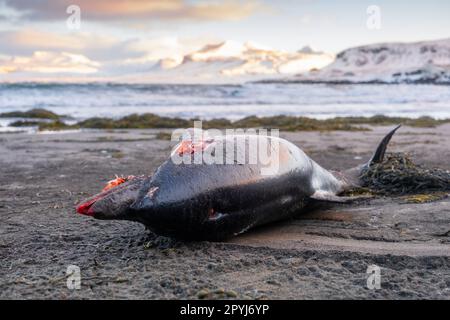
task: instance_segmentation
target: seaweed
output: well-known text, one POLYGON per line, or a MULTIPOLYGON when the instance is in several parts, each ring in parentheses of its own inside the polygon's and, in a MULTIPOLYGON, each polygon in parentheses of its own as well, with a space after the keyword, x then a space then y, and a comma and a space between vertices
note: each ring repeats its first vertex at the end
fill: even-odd
POLYGON ((45 109, 41 109, 37 108, 36 109, 32 109, 27 111, 21 112, 23 111, 16 111, 12 112, 0 113, 0 118, 25 118, 46 119, 56 120, 61 119, 59 115, 45 109))
POLYGON ((326 119, 322 120, 304 117, 286 116, 278 116, 264 117, 262 118, 254 116, 247 117, 232 123, 233 127, 237 128, 260 127, 270 129, 275 128, 287 131, 297 131, 301 130, 306 131, 316 130, 329 131, 334 130, 357 131, 366 131, 370 129, 353 125, 352 123, 344 121, 343 118, 326 119))
POLYGON ((409 200, 419 202, 424 202, 433 200, 435 198, 423 195, 432 192, 445 192, 450 191, 450 171, 438 168, 428 168, 422 165, 415 164, 412 160, 410 155, 405 153, 390 153, 382 163, 372 165, 363 172, 360 178, 364 187, 368 188, 375 193, 383 195, 409 195, 413 194, 417 197, 409 200))
POLYGON ((19 121, 15 121, 9 124, 9 126, 14 127, 25 127, 38 126, 43 122, 37 121, 29 121, 17 120, 19 121))
POLYGON ((137 114, 132 114, 116 120, 108 118, 92 118, 79 122, 78 125, 83 128, 108 129, 129 129, 134 128, 134 129, 157 128, 176 128, 193 126, 189 120, 177 118, 164 117, 149 113, 139 115, 137 114))
MULTIPOLYGON (((360 125, 390 125, 402 123, 414 127, 434 127, 438 125, 450 122, 450 119, 438 120, 428 117, 423 117, 415 119, 396 117, 388 117, 379 115, 371 117, 340 117, 320 120, 306 117, 288 116, 276 116, 264 117, 250 116, 233 122, 227 119, 220 118, 208 120, 203 120, 202 125, 204 129, 217 128, 215 129, 238 128, 263 128, 270 129, 275 128, 286 131, 330 131, 334 130, 355 131, 368 131, 369 129, 360 125)), ((165 117, 150 113, 144 114, 133 114, 119 119, 103 118, 92 118, 79 122, 78 126, 82 128, 109 129, 122 129, 169 128, 192 127, 194 119, 186 119, 165 117)))
POLYGON ((402 199, 407 203, 426 203, 441 200, 447 197, 449 193, 445 192, 432 192, 434 193, 422 194, 418 194, 403 196, 402 199))
POLYGON ((172 137, 172 134, 168 132, 158 132, 155 137, 155 139, 159 140, 163 140, 170 141, 172 137))
MULTIPOLYGON (((371 129, 361 125, 391 125, 402 124, 415 127, 434 127, 445 123, 449 123, 450 119, 444 119, 440 120, 429 117, 421 117, 416 119, 378 115, 370 117, 339 117, 328 119, 316 119, 300 116, 292 116, 281 115, 265 117, 249 116, 234 122, 224 118, 219 118, 203 120, 202 125, 204 129, 251 128, 277 129, 287 131, 332 131, 336 130, 351 131, 368 131, 371 129)), ((116 129, 178 128, 183 128, 192 127, 193 121, 198 119, 185 119, 174 117, 159 116, 151 113, 137 114, 132 114, 118 119, 94 117, 81 121, 74 125, 66 125, 61 116, 44 109, 34 109, 24 112, 12 112, 0 114, 0 117, 15 117, 53 120, 54 122, 39 124, 40 130, 49 129, 54 129, 59 130, 76 128, 103 129, 111 130, 116 129)), ((37 121, 23 121, 14 123, 15 126, 24 126, 37 125, 37 121)))
POLYGON ((73 125, 69 125, 59 120, 51 122, 43 122, 39 123, 39 128, 38 126, 39 131, 49 130, 52 131, 63 130, 78 129, 80 128, 79 125, 75 124, 73 125))
MULTIPOLYGON (((235 128, 265 128, 270 129, 275 128, 286 131, 307 130, 335 130, 364 131, 369 129, 350 124, 341 119, 337 120, 334 119, 320 120, 303 117, 281 116, 266 117, 260 118, 255 116, 252 116, 233 122, 227 119, 220 118, 208 120, 203 120, 202 125, 203 129, 209 129, 214 128, 218 129, 235 128)), ((187 119, 164 117, 149 113, 139 115, 133 114, 119 119, 101 118, 92 118, 79 122, 78 125, 83 128, 110 129, 128 129, 135 128, 139 129, 150 128, 170 128, 191 127, 194 121, 200 119, 187 119)))

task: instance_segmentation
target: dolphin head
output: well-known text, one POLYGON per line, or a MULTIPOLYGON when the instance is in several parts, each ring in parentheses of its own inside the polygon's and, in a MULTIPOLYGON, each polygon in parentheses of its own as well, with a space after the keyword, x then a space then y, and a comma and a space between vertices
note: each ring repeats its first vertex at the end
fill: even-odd
POLYGON ((127 220, 132 220, 132 211, 130 207, 137 197, 139 190, 144 180, 144 177, 138 177, 130 176, 125 178, 120 177, 109 182, 103 190, 99 194, 95 195, 79 204, 76 209, 77 213, 100 219, 110 220, 114 219, 127 220))

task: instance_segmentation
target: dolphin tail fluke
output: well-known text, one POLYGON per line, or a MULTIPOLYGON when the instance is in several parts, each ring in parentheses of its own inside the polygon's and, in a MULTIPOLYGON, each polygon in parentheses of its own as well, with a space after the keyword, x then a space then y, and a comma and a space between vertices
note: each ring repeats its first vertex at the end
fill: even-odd
POLYGON ((399 129, 401 125, 398 125, 387 134, 381 141, 377 147, 374 153, 368 162, 362 165, 346 170, 338 175, 337 173, 337 178, 344 182, 344 189, 348 189, 356 186, 360 186, 361 184, 360 176, 369 168, 376 163, 380 163, 384 160, 384 156, 388 145, 391 139, 395 132, 399 129))
POLYGON ((371 158, 363 167, 368 168, 372 165, 376 163, 380 163, 383 161, 386 149, 391 139, 394 134, 401 126, 402 125, 398 125, 387 134, 382 140, 379 144, 377 148, 371 158))

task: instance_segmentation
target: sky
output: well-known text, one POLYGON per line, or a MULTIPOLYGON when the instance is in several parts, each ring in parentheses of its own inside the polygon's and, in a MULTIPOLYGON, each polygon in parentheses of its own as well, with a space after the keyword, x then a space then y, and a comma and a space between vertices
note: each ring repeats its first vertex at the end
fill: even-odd
POLYGON ((231 40, 244 43, 250 41, 281 50, 294 52, 305 46, 331 53, 337 53, 349 47, 372 43, 400 41, 405 42, 450 38, 450 0, 411 1, 401 0, 343 0, 339 1, 325 0, 246 0, 201 1, 187 0, 32 0, 0 0, 0 79, 5 79, 19 73, 23 76, 45 74, 93 74, 106 71, 118 73, 127 71, 134 66, 138 67, 145 63, 153 63, 162 58, 180 56, 199 49, 208 44, 231 40), (366 11, 374 5, 379 9, 379 28, 369 29, 366 22, 374 14, 366 11), (74 5, 81 10, 78 21, 76 11, 66 11, 74 5))

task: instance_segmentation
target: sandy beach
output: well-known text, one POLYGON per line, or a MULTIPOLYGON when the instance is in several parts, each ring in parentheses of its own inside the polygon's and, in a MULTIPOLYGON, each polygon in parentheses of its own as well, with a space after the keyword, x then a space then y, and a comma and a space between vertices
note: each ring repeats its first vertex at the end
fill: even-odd
MULTIPOLYGON (((176 298, 303 299, 450 299, 450 198, 427 203, 412 203, 403 197, 380 197, 351 204, 337 204, 317 208, 292 220, 262 227, 221 243, 199 242, 181 242, 151 234, 141 224, 121 221, 102 221, 75 214, 74 206, 84 198, 99 191, 115 175, 151 174, 168 156, 171 145, 159 132, 171 132, 157 129, 131 130, 98 130, 47 134, 8 133, 0 134, 0 298, 5 299, 93 299, 172 299, 176 298), (81 267, 81 290, 69 290, 66 285, 66 270, 69 264, 81 267), (381 268, 381 289, 367 289, 367 267, 374 264, 381 268)), ((377 126, 370 131, 282 132, 281 136, 296 144, 326 169, 345 169, 366 161, 379 141, 391 127, 377 126)), ((433 128, 403 127, 395 136, 387 151, 410 152, 417 163, 450 170, 450 123, 433 128)))

